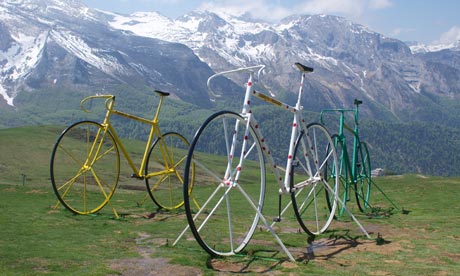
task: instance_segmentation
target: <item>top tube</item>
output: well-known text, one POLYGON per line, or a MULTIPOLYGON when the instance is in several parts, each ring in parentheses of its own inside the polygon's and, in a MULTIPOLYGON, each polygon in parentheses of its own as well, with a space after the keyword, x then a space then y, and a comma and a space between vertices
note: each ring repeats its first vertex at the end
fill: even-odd
POLYGON ((340 113, 339 120, 339 135, 343 135, 343 129, 346 129, 352 133, 356 136, 358 135, 359 115, 358 114, 359 105, 363 103, 361 100, 355 99, 354 102, 355 108, 351 109, 325 109, 321 111, 320 116, 320 122, 325 125, 324 116, 323 118, 324 113, 340 113), (354 121, 354 129, 347 125, 345 121, 345 113, 348 112, 353 112, 354 116, 353 115, 354 121))

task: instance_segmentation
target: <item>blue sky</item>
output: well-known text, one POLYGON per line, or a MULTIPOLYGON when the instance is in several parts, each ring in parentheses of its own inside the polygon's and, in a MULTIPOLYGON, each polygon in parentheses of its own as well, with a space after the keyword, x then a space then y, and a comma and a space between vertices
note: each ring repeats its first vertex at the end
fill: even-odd
POLYGON ((271 21, 275 21, 281 18, 295 13, 310 14, 329 14, 343 16, 353 21, 367 26, 371 29, 384 35, 406 41, 417 41, 427 44, 448 43, 460 39, 460 1, 454 0, 249 0, 122 0, 82 0, 88 7, 128 14, 138 11, 156 11, 172 19, 196 9, 221 10, 238 14, 249 12, 255 17, 271 21))

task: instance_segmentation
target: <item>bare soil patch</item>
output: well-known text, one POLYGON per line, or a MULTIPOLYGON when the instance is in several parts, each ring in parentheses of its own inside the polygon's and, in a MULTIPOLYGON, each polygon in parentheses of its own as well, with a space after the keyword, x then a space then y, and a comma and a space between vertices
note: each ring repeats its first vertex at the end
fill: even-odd
MULTIPOLYGON (((384 256, 391 256, 398 251, 411 251, 410 241, 404 238, 404 231, 381 225, 366 225, 366 229, 373 233, 373 237, 377 237, 379 233, 385 233, 385 237, 380 236, 376 239, 368 240, 360 236, 352 237, 348 235, 332 235, 328 237, 309 241, 306 247, 289 248, 297 263, 289 262, 282 251, 273 250, 273 259, 265 258, 263 262, 258 262, 257 252, 248 252, 247 256, 235 258, 209 258, 204 266, 213 270, 219 275, 239 273, 252 273, 268 275, 285 275, 284 269, 295 269, 299 264, 313 262, 326 266, 335 265, 333 259, 342 254, 350 254, 361 251, 378 253, 384 256), (399 236, 397 241, 391 241, 395 235, 399 236)), ((202 275, 203 271, 199 268, 170 264, 168 259, 153 257, 157 246, 164 245, 165 240, 152 238, 148 233, 140 233, 136 243, 140 258, 130 258, 118 260, 112 263, 110 267, 126 276, 137 275, 166 275, 172 272, 176 275, 202 275)), ((274 245, 272 240, 252 239, 250 244, 274 245)), ((398 261, 389 258, 382 260, 390 265, 398 261)), ((389 275, 382 271, 374 271, 374 275, 389 275)), ((353 261, 347 260, 343 265, 354 265, 353 261)), ((293 228, 285 231, 298 231, 293 228)), ((459 256, 452 256, 456 260, 459 256)))
POLYGON ((136 240, 137 247, 136 248, 141 257, 139 258, 128 258, 115 261, 110 264, 111 269, 121 272, 123 276, 135 276, 144 275, 142 276, 159 275, 194 276, 203 274, 201 270, 197 268, 187 266, 183 266, 175 264, 170 264, 168 259, 164 258, 155 258, 151 256, 154 255, 156 246, 160 245, 165 239, 158 240, 152 239, 150 235, 146 233, 139 233, 139 236, 136 240))

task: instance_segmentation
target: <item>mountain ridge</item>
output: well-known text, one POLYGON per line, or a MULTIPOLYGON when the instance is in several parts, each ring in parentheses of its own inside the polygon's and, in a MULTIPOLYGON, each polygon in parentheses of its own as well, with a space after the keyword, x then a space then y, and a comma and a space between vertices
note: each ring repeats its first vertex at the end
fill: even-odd
MULTIPOLYGON (((428 95, 445 96, 446 91, 438 91, 438 87, 444 86, 446 76, 442 75, 445 70, 457 71, 460 67, 447 63, 450 68, 437 72, 431 64, 427 64, 423 55, 413 54, 411 48, 401 41, 383 36, 362 25, 354 23, 342 17, 323 15, 299 15, 286 18, 277 23, 270 23, 259 21, 242 21, 240 17, 221 17, 213 12, 202 11, 189 13, 174 20, 170 20, 158 13, 150 13, 141 23, 137 23, 122 15, 115 17, 113 21, 108 22, 112 27, 133 32, 138 35, 159 38, 184 44, 191 48, 200 58, 216 71, 222 71, 241 66, 248 66, 260 63, 267 65, 267 71, 271 74, 269 84, 276 91, 295 91, 295 83, 292 79, 291 64, 300 60, 315 68, 318 73, 311 76, 313 80, 312 88, 321 91, 314 97, 325 103, 320 107, 342 105, 346 102, 351 102, 353 97, 363 98, 369 102, 374 102, 373 107, 380 106, 375 112, 365 110, 369 115, 376 116, 380 113, 390 112, 393 117, 401 119, 401 109, 413 108, 428 95), (158 18, 168 21, 170 29, 149 27, 154 25, 158 18), (338 97, 339 101, 329 100, 338 97), (344 96, 343 90, 348 91, 344 96)), ((451 82, 449 95, 454 98, 459 98, 460 85, 451 82)), ((455 56, 460 55, 454 51, 446 50, 455 56)))
POLYGON ((75 0, 70 2, 65 11, 50 4, 64 1, 26 1, 18 4, 14 1, 7 1, 0 4, 0 8, 3 12, 0 20, 3 26, 1 36, 6 38, 0 58, 0 92, 7 104, 13 107, 14 99, 21 90, 31 90, 62 85, 76 89, 97 91, 103 85, 110 90, 117 86, 126 84, 134 88, 146 86, 170 91, 177 98, 203 106, 209 105, 209 101, 202 100, 207 97, 206 86, 201 80, 212 74, 212 70, 198 59, 187 46, 177 43, 171 43, 156 39, 137 36, 110 28, 105 22, 107 13, 91 10, 75 0), (199 94, 199 102, 195 100, 199 94), (189 68, 196 68, 192 72, 189 68))
MULTIPOLYGON (((60 80, 59 72, 65 71, 69 77, 60 82, 77 89, 95 90, 102 86, 109 89, 120 85, 153 87, 170 91, 174 97, 201 106, 210 106, 205 84, 207 77, 215 71, 222 71, 238 67, 265 64, 264 81, 279 97, 289 98, 297 89, 297 80, 291 64, 299 61, 315 68, 315 74, 309 75, 309 81, 306 86, 311 92, 304 95, 305 108, 326 108, 343 106, 359 97, 370 104, 362 110, 371 117, 403 120, 409 110, 410 118, 419 119, 417 108, 421 101, 431 104, 431 97, 449 97, 454 100, 460 96, 460 82, 448 80, 460 70, 460 65, 448 61, 458 59, 460 51, 443 50, 447 53, 431 59, 432 54, 413 54, 410 47, 398 40, 386 37, 343 17, 324 15, 294 15, 275 23, 271 23, 244 17, 224 16, 208 11, 194 11, 172 20, 156 12, 140 13, 125 15, 90 9, 77 0, 65 1, 47 1, 29 0, 20 2, 9 0, 0 5, 2 12, 0 28, 3 39, 0 75, 0 93, 8 105, 13 105, 14 98, 20 90, 44 88, 58 84, 60 80), (46 50, 59 48, 63 51, 56 51, 60 56, 53 56, 46 50)), ((237 83, 243 83, 244 79, 240 76, 230 76, 237 83)), ((238 89, 235 85, 231 85, 234 92, 238 89)))
MULTIPOLYGON (((363 125, 362 133, 374 150, 376 165, 395 171, 405 168, 405 156, 412 162, 410 172, 453 175, 460 164, 449 145, 454 145, 460 119, 460 52, 450 48, 435 52, 413 54, 409 46, 398 40, 384 36, 341 17, 322 15, 298 15, 289 17, 275 24, 242 17, 229 18, 210 12, 192 12, 172 21, 157 14, 139 14, 134 17, 90 9, 77 0, 23 1, 7 0, 0 3, 0 127, 43 124, 68 125, 76 120, 100 118, 77 111, 80 100, 85 96, 104 93, 117 95, 117 105, 139 115, 144 115, 142 108, 154 106, 153 89, 172 92, 163 109, 162 127, 185 133, 189 139, 206 116, 216 110, 225 109, 238 111, 246 76, 234 75, 231 80, 217 77, 214 88, 219 92, 224 91, 223 96, 214 102, 210 100, 206 85, 207 78, 215 72, 248 65, 266 64, 262 80, 281 101, 292 104, 298 89, 299 73, 291 67, 295 61, 315 68, 308 76, 304 88, 303 109, 309 122, 318 120, 318 112, 325 108, 351 108, 356 97, 365 103, 359 107, 363 125), (158 26, 165 30, 161 38, 151 37, 154 29, 150 27, 148 35, 135 32, 135 28, 157 17, 158 26), (431 160, 445 167, 444 171, 435 171, 430 164, 429 154, 443 160, 431 160), (437 142, 447 136, 448 142, 440 147, 437 142), (124 24, 125 29, 113 25, 116 19, 124 24), (424 141, 423 130, 432 136, 424 141)), ((272 148, 283 148, 279 119, 284 117, 268 106, 258 106, 259 122, 268 124, 268 135, 274 137, 272 148)), ((124 128, 123 137, 138 138, 138 129, 127 122, 119 122, 124 128)))

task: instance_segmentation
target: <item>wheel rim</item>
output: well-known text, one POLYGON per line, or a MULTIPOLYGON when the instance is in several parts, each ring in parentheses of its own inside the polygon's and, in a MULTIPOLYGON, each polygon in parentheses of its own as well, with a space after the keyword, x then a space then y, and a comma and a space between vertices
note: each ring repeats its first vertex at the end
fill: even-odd
POLYGON ((366 143, 360 142, 360 147, 358 151, 358 158, 359 158, 358 162, 360 165, 357 169, 357 180, 355 189, 355 193, 357 202, 359 208, 363 213, 370 205, 371 183, 371 173, 370 160, 368 148, 366 143))
POLYGON ((169 210, 180 208, 183 204, 183 196, 182 192, 183 186, 183 179, 185 163, 188 151, 189 143, 184 137, 177 133, 172 132, 165 134, 154 142, 149 153, 145 170, 147 190, 151 198, 158 207, 169 210))
POLYGON ((210 117, 200 128, 191 144, 186 166, 184 191, 185 207, 189 224, 196 239, 202 248, 212 255, 225 256, 241 252, 250 240, 258 223, 259 217, 249 202, 247 196, 251 198, 253 203, 261 210, 263 205, 265 182, 265 170, 261 145, 255 142, 256 132, 251 128, 245 140, 244 133, 245 120, 237 114, 229 112, 220 112, 210 117), (239 151, 241 144, 237 144, 237 150, 231 154, 231 144, 245 141, 250 144, 246 153, 241 171, 237 169, 241 154, 239 151), (237 123, 239 127, 236 141, 233 138, 233 132, 237 123), (191 193, 189 187, 191 178, 194 178, 194 185, 191 193), (190 168, 192 163, 196 164, 193 176, 190 168))
POLYGON ((318 124, 312 124, 308 126, 308 134, 299 137, 296 146, 292 170, 293 174, 291 185, 292 189, 301 183, 308 182, 312 179, 316 179, 297 192, 293 193, 291 197, 295 214, 299 223, 305 232, 311 235, 318 235, 324 232, 328 228, 334 217, 337 206, 337 201, 334 195, 338 193, 339 189, 338 181, 337 177, 328 177, 328 164, 336 165, 334 171, 338 171, 337 158, 335 149, 331 138, 324 127, 318 124))
POLYGON ((103 134, 103 129, 101 125, 97 123, 88 121, 84 121, 75 124, 67 128, 59 137, 53 149, 50 168, 53 189, 60 203, 72 212, 79 214, 90 214, 95 213, 102 209, 110 200, 117 186, 120 169, 119 155, 118 148, 112 136, 109 132, 103 134))

